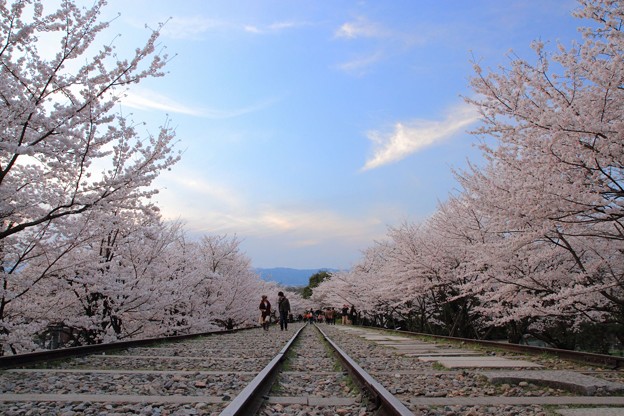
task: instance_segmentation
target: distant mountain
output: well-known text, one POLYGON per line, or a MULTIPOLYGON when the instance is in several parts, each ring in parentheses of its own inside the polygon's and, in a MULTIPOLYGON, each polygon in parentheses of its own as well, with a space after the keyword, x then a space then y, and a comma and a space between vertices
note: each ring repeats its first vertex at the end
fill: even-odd
POLYGON ((323 270, 330 272, 338 271, 335 269, 324 268, 314 269, 299 269, 276 267, 278 268, 255 268, 255 270, 263 280, 276 282, 285 286, 296 286, 303 287, 308 285, 310 277, 318 272, 323 270))

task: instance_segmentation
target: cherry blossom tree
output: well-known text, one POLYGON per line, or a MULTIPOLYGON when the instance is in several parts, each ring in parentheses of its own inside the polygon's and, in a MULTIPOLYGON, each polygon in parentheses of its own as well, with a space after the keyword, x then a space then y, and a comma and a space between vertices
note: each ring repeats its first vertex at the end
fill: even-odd
POLYGON ((381 241, 363 251, 363 259, 348 271, 333 272, 329 279, 322 281, 312 292, 311 300, 321 307, 335 307, 339 309, 345 304, 355 306, 357 310, 366 316, 366 320, 377 325, 388 326, 391 320, 392 312, 401 302, 396 301, 403 298, 396 296, 397 287, 389 270, 387 261, 388 251, 392 249, 391 241, 381 241))
POLYGON ((460 288, 474 276, 469 271, 471 259, 468 253, 472 248, 471 242, 480 243, 484 232, 473 212, 469 216, 469 206, 459 199, 453 199, 442 206, 434 217, 420 224, 404 223, 397 227, 389 227, 386 239, 365 250, 363 259, 348 271, 333 274, 330 279, 314 289, 312 299, 324 306, 353 304, 374 324, 393 327, 399 326, 416 331, 475 336, 479 322, 474 308, 478 302, 473 295, 463 295, 460 288))
MULTIPOLYGON (((43 1, 27 0, 0 4, 0 128, 3 134, 0 140, 0 250, 2 260, 0 299, 0 341, 4 354, 40 349, 51 324, 62 329, 75 345, 142 337, 199 332, 224 327, 256 324, 258 293, 278 293, 277 284, 261 281, 240 249, 240 240, 223 236, 205 236, 198 242, 187 239, 181 223, 164 223, 150 198, 157 192, 151 185, 159 173, 171 167, 179 158, 172 149, 174 134, 167 121, 155 134, 139 132, 141 126, 113 110, 127 89, 144 79, 162 76, 167 57, 157 46, 160 27, 152 31, 146 43, 125 60, 118 57, 112 44, 97 45, 110 23, 98 19, 106 1, 98 0, 89 8, 82 8, 70 0, 62 1, 58 10, 46 12, 43 1), (57 40, 58 50, 50 54, 50 40, 57 40)), ((301 301, 295 294, 290 294, 294 305, 301 301)))
POLYGON ((97 20, 106 1, 98 0, 89 8, 81 8, 73 1, 63 1, 57 9, 46 14, 44 1, 24 0, 0 4, 0 211, 0 251, 2 258, 0 305, 0 334, 6 336, 22 324, 33 326, 33 321, 19 323, 12 319, 10 304, 27 295, 33 287, 54 276, 62 259, 93 237, 96 232, 70 228, 84 226, 91 212, 101 215, 109 212, 152 211, 157 208, 147 202, 156 190, 149 186, 160 172, 171 167, 179 158, 172 151, 173 130, 166 123, 154 134, 138 132, 139 125, 112 111, 127 88, 147 78, 162 76, 167 57, 155 48, 159 30, 152 31, 144 46, 139 48, 127 59, 118 58, 111 44, 98 46, 95 41, 102 36, 109 23, 97 20), (48 42, 56 38, 58 49, 52 54, 48 42))
POLYGON ((488 163, 483 169, 472 169, 459 176, 467 198, 490 218, 493 229, 505 242, 490 252, 488 279, 505 289, 495 292, 520 299, 513 309, 518 318, 540 316, 568 323, 567 327, 573 329, 584 322, 620 325, 619 334, 623 340, 624 273, 622 251, 624 236, 623 211, 624 115, 624 37, 621 30, 624 16, 624 2, 608 0, 583 0, 574 15, 585 20, 587 27, 580 29, 584 40, 569 47, 558 45, 557 51, 551 53, 543 42, 535 42, 536 63, 515 57, 507 68, 490 73, 475 65, 476 75, 472 83, 476 96, 467 100, 481 111, 484 122, 476 133, 487 138, 481 146, 488 163))
POLYGON ((142 138, 130 122, 111 112, 126 87, 149 77, 160 77, 167 58, 156 52, 157 30, 152 33, 145 46, 136 50, 134 56, 126 60, 116 60, 112 46, 104 46, 98 51, 93 51, 95 39, 109 24, 96 21, 105 1, 100 0, 90 9, 83 10, 71 1, 62 2, 59 10, 44 16, 44 2, 33 0, 1 6, 0 65, 0 127, 2 131, 0 177, 0 202, 3 225, 0 231, 0 240, 46 224, 56 219, 84 212, 98 205, 127 205, 152 195, 155 191, 148 187, 159 172, 170 167, 177 158, 171 154, 172 130, 167 126, 161 127, 159 133, 142 138), (60 35, 59 50, 52 59, 41 57, 38 48, 39 39, 52 34, 60 35), (71 71, 76 63, 86 58, 89 63, 71 71), (109 167, 96 166, 95 161, 104 161, 109 167), (33 12, 31 16, 22 16, 26 10, 33 12))
POLYGON ((588 24, 580 30, 583 41, 568 47, 559 44, 553 52, 544 42, 534 42, 535 64, 514 55, 509 67, 487 72, 475 63, 474 94, 467 100, 478 108, 484 121, 474 134, 483 138, 481 145, 486 164, 456 172, 463 192, 450 198, 425 222, 388 228, 387 240, 364 251, 364 258, 351 271, 334 276, 314 290, 313 299, 325 302, 348 296, 361 301, 361 309, 373 314, 413 319, 423 328, 480 337, 497 328, 505 328, 510 341, 517 342, 528 333, 559 347, 574 348, 585 338, 576 334, 597 327, 607 328, 624 342, 624 209, 624 123, 624 35, 624 2, 612 0, 581 0, 576 15, 588 24))
POLYGON ((493 239, 488 230, 488 219, 470 205, 463 196, 450 196, 447 201, 439 205, 437 211, 425 222, 426 226, 422 237, 424 247, 422 263, 428 266, 430 276, 435 276, 435 309, 440 316, 439 320, 445 333, 456 336, 481 338, 485 337, 490 328, 479 309, 480 303, 478 296, 464 288, 471 287, 482 271, 483 267, 480 260, 481 246, 493 239))
POLYGON ((189 316, 193 319, 194 327, 208 329, 217 327, 228 328, 257 323, 260 295, 264 293, 270 296, 277 293, 279 289, 276 283, 261 281, 257 273, 253 272, 250 259, 241 251, 240 241, 236 236, 232 237, 225 235, 205 235, 195 245, 195 253, 192 257, 194 264, 194 282, 191 293, 190 308, 189 316))
MULTIPOLYGON (((74 345, 90 344, 139 337, 159 335, 169 328, 153 323, 161 321, 167 306, 179 300, 186 281, 179 275, 180 265, 171 263, 181 260, 174 255, 182 233, 180 223, 162 224, 155 218, 142 218, 125 213, 125 215, 109 216, 98 223, 90 221, 86 229, 97 230, 99 234, 63 257, 49 277, 33 288, 28 295, 20 298, 13 307, 31 322, 41 322, 63 327, 74 345)), ((19 341, 7 336, 13 346, 19 341)), ((37 268, 29 265, 24 274, 37 268)))
MULTIPOLYGON (((375 258, 379 260, 375 272, 375 286, 367 292, 376 294, 379 298, 367 309, 373 314, 379 315, 376 320, 387 321, 387 325, 407 327, 413 330, 463 336, 479 336, 480 321, 475 309, 478 303, 475 297, 461 290, 462 286, 473 279, 471 256, 474 244, 478 244, 483 237, 484 231, 476 215, 464 201, 458 198, 452 198, 446 203, 441 205, 434 216, 420 224, 403 223, 398 227, 389 227, 388 240, 375 246, 375 258)), ((362 268, 359 264, 354 270, 362 268)))
MULTIPOLYGON (((156 217, 138 217, 127 214, 119 216, 110 215, 106 218, 94 219, 80 228, 86 230, 98 230, 98 233, 62 258, 47 278, 9 305, 12 329, 4 338, 4 345, 8 352, 30 351, 41 347, 34 335, 45 334, 51 325, 62 328, 70 346, 115 341, 131 338, 195 333, 255 324, 258 314, 259 293, 276 294, 279 289, 275 283, 261 281, 250 265, 249 259, 240 251, 239 240, 225 236, 205 236, 199 241, 189 241, 180 223, 163 223, 156 217)), ((30 271, 39 269, 30 265, 22 274, 27 277, 30 271)), ((298 295, 289 294, 296 308, 298 295)), ((87 216, 73 216, 74 221, 87 216)), ((72 230, 81 229, 73 223, 72 230)))

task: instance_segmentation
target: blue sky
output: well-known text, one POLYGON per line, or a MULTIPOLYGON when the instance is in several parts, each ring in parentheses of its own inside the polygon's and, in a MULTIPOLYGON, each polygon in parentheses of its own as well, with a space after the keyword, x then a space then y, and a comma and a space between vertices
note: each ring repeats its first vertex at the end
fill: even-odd
POLYGON ((523 57, 533 59, 529 46, 534 39, 568 42, 578 36, 576 29, 580 22, 569 15, 577 3, 566 0, 496 0, 298 1, 110 0, 105 14, 121 13, 104 40, 109 43, 113 33, 123 34, 114 41, 121 51, 127 46, 138 46, 149 35, 145 28, 167 20, 160 41, 170 55, 176 55, 168 65, 169 75, 137 85, 124 101, 125 113, 132 112, 135 121, 146 121, 153 130, 168 117, 177 130, 178 148, 183 151, 182 161, 156 181, 160 191, 157 200, 166 218, 183 220, 190 235, 215 234, 237 235, 255 267, 350 268, 361 256, 361 251, 385 236, 388 226, 425 219, 457 186, 450 169, 464 167, 467 159, 479 161, 474 138, 466 133, 478 122, 475 113, 462 102, 461 95, 470 95, 471 58, 475 57, 485 68, 507 64, 510 50, 523 57))

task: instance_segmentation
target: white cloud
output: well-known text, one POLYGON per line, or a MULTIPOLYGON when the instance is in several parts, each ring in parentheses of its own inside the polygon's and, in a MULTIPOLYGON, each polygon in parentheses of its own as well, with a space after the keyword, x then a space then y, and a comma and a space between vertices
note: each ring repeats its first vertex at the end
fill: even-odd
POLYGON ((161 31, 162 35, 173 39, 200 40, 205 33, 218 31, 243 32, 254 34, 261 34, 278 33, 287 30, 309 25, 309 23, 292 21, 278 21, 267 25, 247 24, 242 24, 231 21, 213 19, 201 16, 174 16, 168 20, 161 31))
POLYGON ((376 52, 369 52, 358 57, 337 65, 336 67, 342 71, 356 75, 364 75, 365 69, 385 59, 404 54, 412 48, 419 45, 424 45, 428 39, 427 35, 420 32, 418 34, 414 33, 402 32, 395 29, 389 29, 380 24, 372 22, 364 17, 360 17, 354 21, 344 23, 334 33, 335 38, 350 40, 364 39, 369 42, 362 41, 376 52))
POLYGON ((362 56, 356 59, 346 62, 337 65, 337 68, 345 72, 357 75, 362 75, 366 69, 373 65, 382 59, 383 55, 381 52, 376 52, 372 54, 367 56, 362 56))
POLYGON ((134 91, 129 91, 122 97, 121 102, 122 104, 132 108, 143 110, 149 110, 153 109, 167 112, 184 114, 196 116, 201 116, 201 111, 196 108, 190 107, 177 102, 163 95, 144 90, 136 90, 134 91))
POLYGON ((271 24, 262 27, 255 25, 244 25, 243 27, 244 31, 249 33, 256 34, 265 34, 283 32, 281 31, 297 28, 303 26, 307 26, 307 23, 290 21, 285 21, 281 22, 275 22, 271 24))
POLYGON ((472 106, 465 104, 453 109, 444 121, 418 120, 407 123, 397 122, 392 133, 386 134, 376 131, 370 132, 366 135, 373 143, 375 148, 373 156, 366 162, 362 170, 369 170, 398 161, 418 151, 449 138, 458 133, 462 132, 465 128, 479 119, 479 115, 472 106))
POLYGON ((182 174, 167 174, 158 198, 163 216, 167 219, 182 218, 191 232, 208 233, 235 234, 258 238, 281 236, 296 246, 310 246, 325 243, 334 239, 345 241, 367 241, 380 236, 385 229, 385 225, 376 214, 363 218, 356 218, 328 210, 308 210, 304 208, 279 208, 267 203, 251 201, 246 197, 246 192, 223 184, 202 180, 197 173, 187 171, 182 174), (371 235, 371 228, 380 234, 371 235))
MULTIPOLYGON (((300 245, 310 246, 334 239, 345 240, 355 240, 362 239, 364 233, 366 238, 372 237, 367 232, 374 226, 385 228, 383 224, 375 218, 359 218, 345 217, 335 212, 325 210, 311 211, 294 209, 290 210, 277 208, 270 206, 256 206, 256 210, 250 210, 246 208, 238 210, 210 210, 205 203, 201 216, 194 219, 190 222, 200 229, 210 229, 214 232, 227 233, 235 233, 252 237, 264 237, 280 235, 300 245)), ((254 206, 251 202, 248 206, 254 206)))
POLYGON ((243 200, 231 189, 222 185, 212 182, 203 181, 198 179, 193 179, 194 175, 174 177, 174 181, 177 182, 177 189, 183 189, 185 193, 189 193, 199 200, 206 200, 215 201, 221 206, 225 206, 229 209, 237 209, 243 206, 243 200))
POLYGON ((269 24, 269 29, 273 31, 279 31, 288 29, 295 28, 306 25, 305 23, 299 23, 291 21, 285 21, 283 22, 276 22, 270 25, 269 24))
POLYGON ((260 34, 264 32, 261 31, 263 30, 258 27, 253 25, 245 25, 243 28, 245 32, 256 34, 260 34))
POLYGON ((363 37, 368 38, 381 37, 386 35, 386 31, 380 26, 360 16, 356 21, 344 23, 335 33, 335 37, 340 38, 354 39, 363 37))
POLYGON ((161 32, 164 36, 176 39, 185 39, 196 40, 200 38, 202 34, 210 31, 226 29, 234 27, 230 23, 226 22, 199 16, 189 17, 181 17, 172 17, 164 26, 161 32))
POLYGON ((122 105, 142 110, 157 110, 172 113, 184 114, 199 117, 213 119, 224 119, 237 117, 246 114, 262 110, 270 106, 279 101, 279 98, 271 98, 252 104, 248 106, 229 110, 225 110, 203 107, 186 105, 178 102, 164 95, 147 90, 138 88, 127 92, 121 100, 122 105))

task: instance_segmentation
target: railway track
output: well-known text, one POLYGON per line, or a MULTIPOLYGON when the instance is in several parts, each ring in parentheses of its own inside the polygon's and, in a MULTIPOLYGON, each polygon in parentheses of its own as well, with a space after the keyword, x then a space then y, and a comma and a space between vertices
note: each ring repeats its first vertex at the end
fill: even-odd
POLYGON ((405 415, 412 413, 369 377, 348 357, 332 349, 337 346, 328 341, 312 326, 293 325, 289 331, 255 329, 144 346, 134 346, 84 355, 89 349, 75 349, 76 357, 57 351, 50 353, 51 361, 42 353, 5 360, 4 366, 21 365, 21 368, 10 368, 0 372, 0 415, 125 415, 129 414, 160 415, 219 415, 283 414, 287 411, 302 415, 349 414, 357 415, 378 414, 405 415), (346 369, 340 369, 340 362, 351 363, 346 369))
POLYGON ((331 335, 339 344, 358 336, 370 342, 366 348, 353 342, 344 345, 351 345, 347 352, 367 371, 417 415, 456 415, 553 416, 558 415, 573 416, 624 415, 624 372, 614 367, 610 361, 603 362, 591 356, 587 361, 583 352, 572 358, 568 351, 563 357, 557 356, 557 350, 536 354, 534 349, 507 351, 498 343, 488 343, 477 346, 464 340, 436 339, 434 343, 429 336, 425 337, 407 333, 367 328, 346 326, 333 328, 331 335), (608 367, 597 367, 596 362, 601 362, 608 367))
POLYGON ((282 357, 275 357, 272 362, 275 366, 268 365, 259 376, 220 414, 224 416, 254 414, 259 407, 258 414, 267 415, 293 414, 300 415, 367 415, 371 414, 405 416, 413 414, 403 404, 365 372, 330 339, 317 327, 306 326, 300 329, 297 334, 281 352, 282 357))
POLYGON ((454 415, 579 416, 624 414, 624 377, 621 371, 571 362, 543 355, 526 355, 460 348, 456 345, 427 342, 413 335, 348 326, 309 325, 293 324, 289 331, 252 329, 158 343, 121 344, 110 350, 100 346, 94 354, 86 355, 89 349, 70 351, 81 356, 68 357, 69 352, 38 353, 27 357, 0 358, 0 366, 11 367, 0 372, 0 414, 5 415, 269 415, 454 415))

